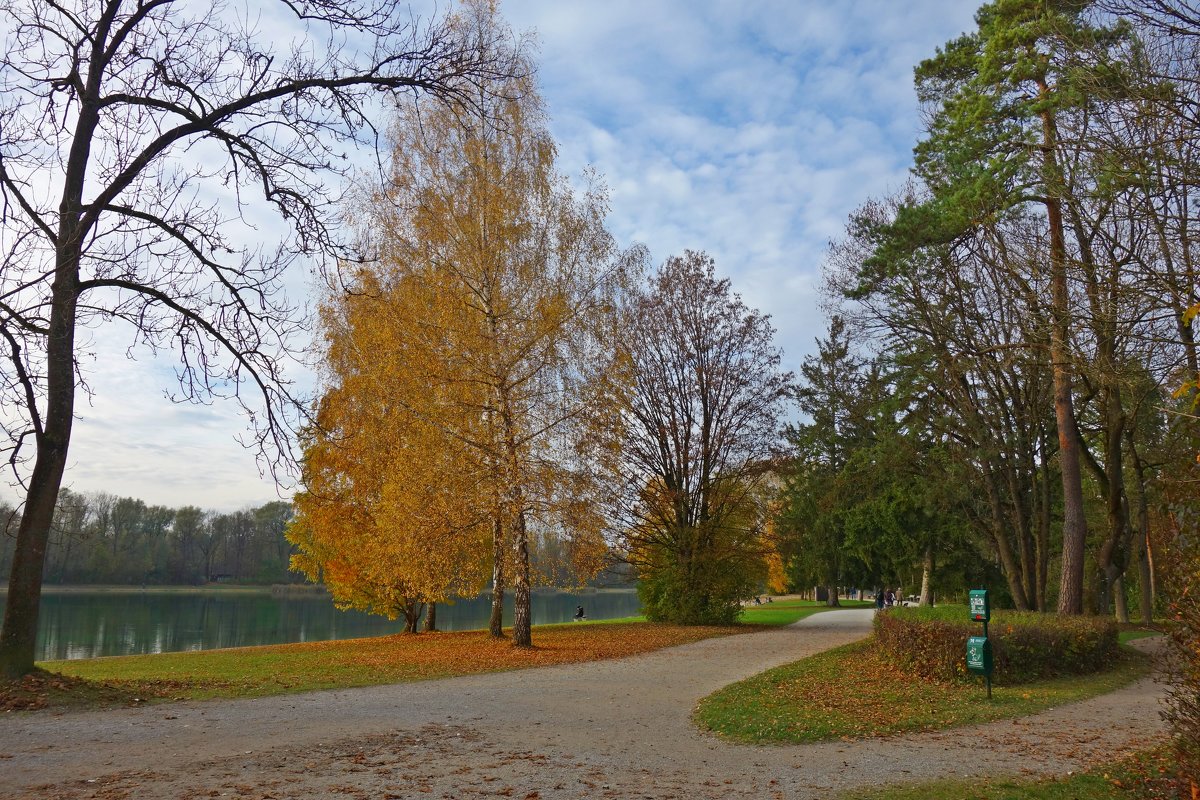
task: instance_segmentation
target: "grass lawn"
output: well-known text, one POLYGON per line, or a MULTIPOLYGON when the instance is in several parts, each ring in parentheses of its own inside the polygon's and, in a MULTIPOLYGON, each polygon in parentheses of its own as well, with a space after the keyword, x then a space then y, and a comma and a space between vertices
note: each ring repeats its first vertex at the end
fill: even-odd
POLYGON ((914 678, 877 656, 869 640, 837 648, 766 672, 732 685, 704 699, 694 713, 697 724, 729 740, 750 743, 792 744, 835 739, 854 739, 958 726, 1034 714, 1044 709, 1098 695, 1125 685, 1147 673, 1150 659, 1126 647, 1114 668, 1101 674, 1044 681, 1013 687, 993 687, 993 698, 988 700, 981 680, 978 684, 928 682, 914 678))
POLYGON ((513 648, 508 640, 495 640, 484 631, 390 635, 382 637, 215 650, 44 662, 39 665, 44 671, 17 683, 0 683, 0 708, 14 709, 223 697, 254 697, 305 691, 395 683, 620 657, 713 637, 754 631, 753 626, 693 627, 648 624, 642 621, 604 624, 576 623, 535 627, 533 648, 513 648))
MULTIPOLYGON (((789 599, 756 605, 745 606, 739 622, 746 624, 772 626, 785 626, 816 613, 830 609, 825 604, 814 601, 789 599)), ((861 608, 872 607, 873 603, 869 601, 853 601, 841 600, 842 608, 861 608)))
POLYGON ((1188 800, 1192 795, 1175 776, 1174 762, 1168 749, 1164 747, 1117 763, 1103 766, 1081 773, 1056 779, 1030 780, 995 778, 976 780, 948 780, 847 792, 838 796, 837 800, 1084 800, 1188 800))
POLYGON ((421 634, 203 651, 46 662, 39 664, 42 671, 19 681, 0 681, 0 711, 79 707, 221 697, 253 697, 316 690, 385 684, 621 657, 719 636, 753 632, 768 626, 784 625, 826 609, 814 602, 788 600, 748 609, 740 625, 691 627, 651 624, 639 618, 535 627, 533 649, 514 648, 505 640, 493 640, 485 631, 421 634))

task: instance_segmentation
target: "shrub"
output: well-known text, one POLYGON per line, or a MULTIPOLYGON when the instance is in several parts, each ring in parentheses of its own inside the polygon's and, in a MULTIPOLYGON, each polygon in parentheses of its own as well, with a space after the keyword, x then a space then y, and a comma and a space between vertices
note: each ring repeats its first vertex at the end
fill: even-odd
POLYGON ((1169 688, 1165 717, 1173 732, 1178 766, 1182 775, 1190 776, 1193 797, 1200 796, 1200 544, 1196 532, 1200 519, 1200 505, 1188 485, 1181 481, 1171 487, 1169 502, 1171 536, 1162 558, 1162 577, 1165 591, 1170 598, 1169 617, 1173 622, 1166 666, 1166 678, 1169 688))
MULTIPOLYGON (((993 613, 989 628, 994 658, 993 682, 999 685, 1016 685, 1046 678, 1093 673, 1108 667, 1118 653, 1118 630, 1114 621, 1103 618, 1002 611, 993 613)), ((968 677, 965 660, 967 637, 982 635, 982 624, 970 622, 965 606, 950 606, 933 609, 899 608, 875 616, 876 642, 885 656, 912 673, 933 680, 953 680, 968 677)))
POLYGON ((729 625, 734 623, 741 612, 741 600, 753 594, 762 579, 762 561, 751 557, 719 559, 715 557, 695 555, 687 562, 681 563, 668 551, 654 562, 641 568, 638 592, 644 613, 650 621, 689 625, 729 625))

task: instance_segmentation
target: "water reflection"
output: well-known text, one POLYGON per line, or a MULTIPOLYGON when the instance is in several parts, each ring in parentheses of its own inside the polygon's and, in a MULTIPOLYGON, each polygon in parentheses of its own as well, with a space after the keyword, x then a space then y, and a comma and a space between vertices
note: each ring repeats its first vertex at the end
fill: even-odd
MULTIPOLYGON (((399 632, 403 623, 357 612, 338 612, 326 596, 274 595, 267 593, 216 592, 174 593, 150 589, 143 591, 74 591, 42 595, 36 660, 77 659, 104 656, 212 649, 216 648, 378 636, 399 632)), ((584 605, 589 619, 609 619, 639 614, 639 604, 634 590, 599 590, 578 594, 560 592, 534 593, 532 600, 533 624, 569 623, 577 605, 584 605)), ((487 628, 490 612, 490 597, 485 595, 438 606, 438 628, 449 631, 487 628)), ((506 599, 505 626, 511 622, 511 596, 506 599)), ((0 593, 0 614, 6 598, 0 593)))

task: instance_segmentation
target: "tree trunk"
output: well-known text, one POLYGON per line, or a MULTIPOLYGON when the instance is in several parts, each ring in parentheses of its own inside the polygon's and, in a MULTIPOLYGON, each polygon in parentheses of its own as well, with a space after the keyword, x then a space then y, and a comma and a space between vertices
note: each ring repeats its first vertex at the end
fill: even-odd
POLYGON ((932 583, 932 576, 935 568, 934 553, 934 549, 932 543, 927 543, 924 549, 922 563, 922 576, 919 605, 924 607, 933 606, 932 583))
MULTIPOLYGON (((46 411, 43 430, 35 432, 36 454, 13 555, 3 626, 0 630, 0 675, 17 676, 33 671, 41 594, 48 538, 67 458, 73 419, 75 383, 74 368, 74 339, 76 315, 80 232, 77 225, 66 222, 77 217, 77 206, 64 199, 62 206, 64 220, 59 229, 60 248, 56 259, 56 276, 53 284, 46 358, 46 411)), ((83 177, 81 170, 78 179, 81 192, 83 177)), ((69 173, 68 197, 72 195, 69 173)))
POLYGON ((514 570, 514 613, 512 635, 512 645, 519 647, 532 647, 531 625, 530 564, 527 522, 526 499, 521 482, 523 475, 521 453, 511 399, 507 386, 502 385, 498 393, 503 431, 508 483, 508 518, 513 526, 512 541, 515 559, 514 570))
POLYGON ((1037 536, 1038 557, 1037 562, 1037 584, 1036 611, 1047 612, 1049 604, 1047 593, 1050 557, 1050 541, 1052 498, 1051 464, 1047 454, 1048 439, 1045 430, 1039 437, 1039 452, 1041 460, 1041 471, 1037 536))
POLYGON ((417 633, 418 624, 424 608, 424 604, 407 601, 403 603, 403 614, 405 621, 404 633, 417 633))
POLYGON ((827 607, 840 607, 840 603, 837 586, 834 584, 826 586, 827 595, 826 604, 827 607))
POLYGON ((1151 625, 1153 621, 1154 591, 1154 583, 1150 533, 1150 520, 1148 504, 1145 489, 1146 484, 1145 467, 1138 454, 1131 433, 1125 437, 1130 450, 1129 461, 1134 472, 1133 484, 1136 502, 1137 529, 1134 536, 1132 557, 1137 561, 1139 569, 1140 610, 1143 624, 1151 625))
MULTIPOLYGON (((1083 608, 1084 561, 1087 535, 1082 486, 1078 431, 1074 413, 1072 364, 1069 348, 1070 302, 1067 279, 1067 258, 1062 210, 1062 180, 1056 157, 1057 135, 1054 117, 1049 110, 1041 114, 1043 126, 1043 175, 1046 186, 1046 207, 1050 238, 1050 253, 1052 320, 1050 340, 1050 355, 1052 364, 1054 407, 1058 435, 1060 466, 1063 491, 1063 541, 1061 577, 1058 614, 1082 614, 1083 608)), ((1040 87, 1044 98, 1049 96, 1049 88, 1043 81, 1040 87)))
POLYGON ((1126 588, 1124 576, 1120 574, 1113 583, 1113 600, 1115 612, 1115 616, 1118 623, 1125 624, 1130 623, 1129 609, 1126 594, 1126 588))
POLYGON ((504 564, 505 560, 504 529, 501 513, 497 508, 493 531, 493 581, 491 614, 489 624, 489 633, 493 638, 503 638, 503 630, 502 626, 505 586, 505 577, 504 564))
POLYGON ((433 632, 437 631, 436 614, 437 603, 430 602, 427 607, 423 630, 426 632, 433 632))
POLYGON ((515 647, 532 647, 531 622, 530 569, 528 538, 524 511, 519 511, 515 521, 514 542, 517 560, 514 590, 514 614, 512 636, 512 642, 515 647))
POLYGON ((1004 517, 1003 505, 997 478, 990 461, 984 459, 984 466, 991 516, 991 531, 1016 610, 1026 611, 1031 609, 1024 591, 1024 581, 1022 580, 1020 563, 1013 553, 1008 537, 1004 517))

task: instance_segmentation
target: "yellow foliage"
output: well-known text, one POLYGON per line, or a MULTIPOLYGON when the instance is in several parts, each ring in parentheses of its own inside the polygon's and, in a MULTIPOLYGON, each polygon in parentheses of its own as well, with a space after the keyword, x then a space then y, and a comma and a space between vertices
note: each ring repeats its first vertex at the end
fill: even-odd
MULTIPOLYGON (((325 390, 306 452, 305 491, 296 497, 298 516, 288 537, 301 549, 293 564, 315 580, 323 576, 338 603, 394 615, 408 603, 476 593, 486 580, 497 535, 518 588, 530 586, 530 543, 546 550, 545 580, 563 580, 564 566, 572 576, 589 577, 599 569, 606 548, 594 481, 577 442, 590 417, 611 360, 597 342, 617 274, 614 243, 603 226, 605 196, 594 189, 580 199, 554 170, 555 150, 533 82, 528 76, 490 89, 482 116, 431 102, 401 108, 392 130, 391 172, 385 185, 366 190, 359 219, 364 249, 379 257, 338 277, 320 309, 325 345, 325 390)), ((495 24, 494 9, 475 4, 475 24, 495 24)))

